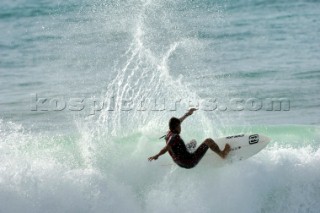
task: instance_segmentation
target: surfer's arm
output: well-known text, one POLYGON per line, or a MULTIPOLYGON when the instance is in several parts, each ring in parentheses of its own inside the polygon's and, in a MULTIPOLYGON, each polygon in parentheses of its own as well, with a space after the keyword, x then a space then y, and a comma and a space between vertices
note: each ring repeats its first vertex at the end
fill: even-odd
POLYGON ((182 122, 188 117, 188 116, 193 114, 193 112, 197 110, 196 108, 193 108, 189 109, 189 111, 179 119, 181 123, 182 122))
POLYGON ((170 149, 170 145, 168 143, 163 149, 162 148, 158 154, 148 158, 149 161, 156 160, 158 159, 158 157, 164 154, 170 149))

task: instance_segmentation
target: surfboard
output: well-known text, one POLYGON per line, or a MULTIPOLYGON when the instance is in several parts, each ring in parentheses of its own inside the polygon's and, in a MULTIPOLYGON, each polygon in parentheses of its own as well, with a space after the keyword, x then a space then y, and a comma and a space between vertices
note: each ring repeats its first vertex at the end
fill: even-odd
POLYGON ((271 140, 270 138, 264 135, 260 134, 241 134, 237 135, 230 136, 214 139, 214 140, 222 151, 227 143, 231 146, 231 150, 226 159, 222 159, 216 154, 209 149, 203 159, 208 163, 212 163, 216 166, 221 166, 225 164, 244 160, 249 158, 260 152, 262 149, 266 147, 271 140))

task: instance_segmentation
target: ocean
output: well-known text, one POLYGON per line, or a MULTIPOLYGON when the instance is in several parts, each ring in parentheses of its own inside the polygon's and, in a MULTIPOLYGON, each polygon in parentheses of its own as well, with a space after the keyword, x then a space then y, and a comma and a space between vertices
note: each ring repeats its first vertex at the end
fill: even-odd
POLYGON ((320 208, 320 41, 320 2, 315 0, 238 0, 84 0, 80 1, 16 0, 2 0, 0 6, 0 212, 49 212, 138 212, 222 212, 249 213, 318 212, 320 208), (156 161, 148 162, 147 158, 158 153, 165 143, 160 137, 167 132, 169 118, 182 116, 191 106, 199 109, 183 123, 181 136, 186 142, 195 139, 199 144, 205 139, 245 133, 258 133, 273 138, 269 145, 256 155, 247 160, 220 167, 212 167, 209 162, 202 161, 193 169, 184 169, 166 162, 171 162, 168 154, 162 156, 156 161))

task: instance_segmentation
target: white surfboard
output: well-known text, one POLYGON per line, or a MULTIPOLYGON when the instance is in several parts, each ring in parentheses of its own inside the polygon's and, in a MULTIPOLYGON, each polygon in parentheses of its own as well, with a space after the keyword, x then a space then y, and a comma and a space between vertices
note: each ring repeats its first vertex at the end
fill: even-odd
POLYGON ((231 146, 231 150, 226 159, 222 159, 216 154, 209 149, 203 159, 207 163, 213 163, 214 166, 222 166, 227 163, 230 163, 247 159, 261 151, 261 150, 267 146, 271 139, 269 137, 259 134, 242 134, 220 138, 213 140, 217 143, 222 151, 227 143, 231 146))

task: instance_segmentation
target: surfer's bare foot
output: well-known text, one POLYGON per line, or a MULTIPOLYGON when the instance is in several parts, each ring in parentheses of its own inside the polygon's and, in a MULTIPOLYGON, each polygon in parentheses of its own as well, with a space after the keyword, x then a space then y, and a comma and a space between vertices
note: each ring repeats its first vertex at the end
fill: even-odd
POLYGON ((221 153, 221 156, 224 160, 226 158, 231 149, 230 145, 228 144, 226 144, 224 149, 221 153))

